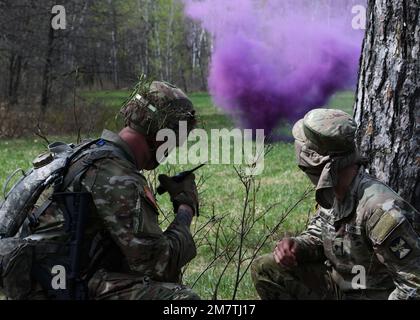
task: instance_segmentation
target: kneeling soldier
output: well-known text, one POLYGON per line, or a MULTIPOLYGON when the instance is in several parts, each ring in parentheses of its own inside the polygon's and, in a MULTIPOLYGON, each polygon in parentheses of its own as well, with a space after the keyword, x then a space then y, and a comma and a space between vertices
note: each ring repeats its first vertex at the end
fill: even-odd
MULTIPOLYGON (((29 263, 15 264, 26 268, 12 274, 27 276, 31 274, 32 288, 25 287, 21 293, 18 287, 13 287, 11 293, 14 298, 27 299, 200 299, 192 290, 182 285, 180 277, 181 268, 196 256, 196 248, 190 229, 191 220, 198 212, 198 196, 193 174, 188 175, 183 181, 177 182, 164 175, 159 176, 160 183, 170 194, 176 217, 166 230, 162 231, 158 223, 158 211, 154 196, 141 170, 152 170, 158 166, 157 151, 162 142, 156 140, 156 134, 161 129, 178 129, 180 121, 185 121, 189 131, 195 126, 195 113, 192 103, 181 90, 165 82, 148 83, 141 94, 137 94, 121 110, 126 126, 117 134, 105 129, 101 138, 85 144, 86 149, 73 159, 60 184, 60 193, 46 190, 39 199, 25 232, 21 231, 22 247, 34 246, 29 263), (65 266, 70 287, 64 288, 52 284, 51 270, 57 265, 65 266), (79 194, 91 194, 90 206, 80 204, 79 194), (79 203, 64 203, 71 195, 79 203), (90 218, 80 216, 88 213, 90 218), (85 223, 84 229, 78 227, 85 223)), ((74 147, 62 144, 60 148, 71 153, 74 147)), ((4 247, 12 241, 4 240, 4 247)), ((19 279, 7 279, 17 283, 19 279)), ((3 248, 2 252, 6 253, 10 251, 3 248)), ((8 254, 2 261, 8 261, 8 254)))
POLYGON ((307 230, 297 237, 283 239, 278 242, 273 253, 257 258, 252 267, 252 277, 257 291, 262 299, 420 299, 420 214, 389 187, 365 173, 364 160, 359 157, 354 142, 356 126, 352 118, 342 111, 326 109, 314 109, 294 125, 293 132, 298 165, 316 187, 316 198, 318 209, 307 230))

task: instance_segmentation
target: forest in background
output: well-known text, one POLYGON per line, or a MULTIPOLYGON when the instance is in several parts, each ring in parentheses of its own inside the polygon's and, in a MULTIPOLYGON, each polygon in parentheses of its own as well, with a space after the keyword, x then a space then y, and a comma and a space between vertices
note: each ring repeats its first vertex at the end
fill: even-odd
MULTIPOLYGON (((0 139, 2 180, 18 166, 26 168, 42 148, 44 140, 32 137, 41 115, 46 115, 51 126, 41 126, 38 133, 56 134, 65 141, 74 141, 79 125, 87 130, 86 137, 95 128, 102 128, 113 117, 128 94, 127 90, 141 73, 173 82, 188 92, 205 90, 210 54, 212 50, 211 38, 200 26, 184 17, 181 4, 176 0, 108 0, 66 1, 67 30, 52 30, 50 24, 52 1, 0 0, 0 138, 26 135, 25 139, 0 139), (112 107, 100 99, 112 101, 112 107)), ((381 180, 389 184, 419 209, 420 187, 418 171, 419 130, 419 58, 419 7, 416 3, 403 0, 368 0, 368 33, 364 43, 355 108, 360 143, 363 153, 369 156, 371 172, 381 180)), ((311 211, 313 201, 306 199, 278 230, 273 228, 304 192, 309 183, 296 166, 292 145, 280 143, 267 157, 267 169, 261 179, 261 192, 254 207, 240 201, 247 196, 233 168, 205 167, 199 172, 205 177, 209 175, 203 195, 202 217, 196 225, 200 253, 185 274, 185 281, 206 298, 232 298, 244 274, 238 297, 255 299, 256 295, 245 266, 250 261, 262 235, 269 234, 267 246, 263 246, 261 252, 269 252, 275 240, 287 234, 298 234, 303 228, 311 211), (247 235, 245 255, 239 252, 238 240, 243 233, 240 225, 243 221, 247 235), (239 216, 247 208, 256 209, 258 220, 241 220, 239 216), (226 221, 231 222, 225 227, 226 237, 216 237, 226 221)), ((195 93, 191 96, 199 109, 204 127, 229 127, 228 120, 211 103, 208 95, 195 93)), ((354 93, 350 92, 331 103, 333 107, 345 106, 347 113, 354 107, 354 93)), ((337 0, 318 0, 313 5, 323 2, 338 4, 337 0)), ((180 168, 170 171, 165 167, 164 172, 179 172, 180 168)))
POLYGON ((62 30, 54 30, 51 26, 52 8, 57 2, 49 0, 0 0, 0 99, 2 108, 19 105, 23 109, 38 107, 43 115, 50 105, 61 106, 67 103, 66 99, 73 95, 75 88, 102 90, 103 89, 118 89, 131 87, 141 73, 153 78, 163 79, 176 84, 188 92, 206 90, 208 66, 211 47, 211 40, 208 34, 196 23, 184 17, 182 1, 164 0, 79 0, 67 1, 63 4, 66 11, 66 28, 62 30))

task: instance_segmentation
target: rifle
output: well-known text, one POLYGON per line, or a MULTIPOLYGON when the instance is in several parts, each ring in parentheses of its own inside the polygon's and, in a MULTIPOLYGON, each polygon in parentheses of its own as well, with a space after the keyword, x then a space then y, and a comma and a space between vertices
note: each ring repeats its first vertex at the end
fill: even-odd
POLYGON ((67 276, 67 287, 61 297, 62 299, 79 300, 86 300, 88 296, 87 291, 87 285, 81 276, 81 268, 80 263, 82 244, 85 230, 89 217, 89 212, 92 201, 92 197, 90 193, 84 192, 67 192, 63 193, 57 193, 53 196, 61 206, 64 216, 64 229, 69 235, 69 268, 67 276))

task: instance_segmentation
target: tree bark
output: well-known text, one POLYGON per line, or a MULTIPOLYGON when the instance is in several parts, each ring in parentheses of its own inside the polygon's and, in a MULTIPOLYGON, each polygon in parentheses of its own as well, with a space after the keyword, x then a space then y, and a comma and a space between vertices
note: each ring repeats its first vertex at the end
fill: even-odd
POLYGON ((390 186, 419 210, 420 206, 420 186, 419 177, 420 155, 420 37, 420 0, 368 0, 367 17, 368 22, 360 65, 359 78, 355 108, 355 118, 358 125, 357 140, 361 153, 369 159, 369 167, 370 173, 390 186))
POLYGON ((117 44, 117 19, 116 4, 112 1, 114 0, 108 0, 108 3, 110 7, 111 15, 112 28, 111 33, 111 47, 112 69, 112 76, 113 82, 115 89, 119 89, 120 87, 119 81, 118 64, 117 49, 118 51, 117 44))
POLYGON ((52 16, 50 20, 48 39, 47 45, 47 49, 44 66, 42 79, 42 83, 41 106, 41 118, 45 113, 49 102, 50 84, 50 76, 52 61, 53 48, 54 38, 54 30, 51 25, 52 16))
POLYGON ((21 74, 22 57, 19 55, 12 54, 10 57, 9 62, 10 60, 9 69, 9 77, 8 98, 9 102, 12 106, 18 103, 18 90, 20 82, 21 74))

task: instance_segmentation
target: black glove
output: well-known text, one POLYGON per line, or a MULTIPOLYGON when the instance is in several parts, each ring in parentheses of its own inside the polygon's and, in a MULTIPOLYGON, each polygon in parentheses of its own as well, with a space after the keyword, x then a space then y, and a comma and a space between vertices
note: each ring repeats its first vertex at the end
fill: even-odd
POLYGON ((184 178, 181 182, 176 182, 168 176, 164 174, 159 175, 158 178, 161 186, 165 188, 169 194, 174 207, 174 211, 177 212, 180 205, 183 204, 190 206, 194 210, 194 215, 198 216, 199 214, 198 194, 197 187, 195 181, 195 176, 192 172, 184 178))

